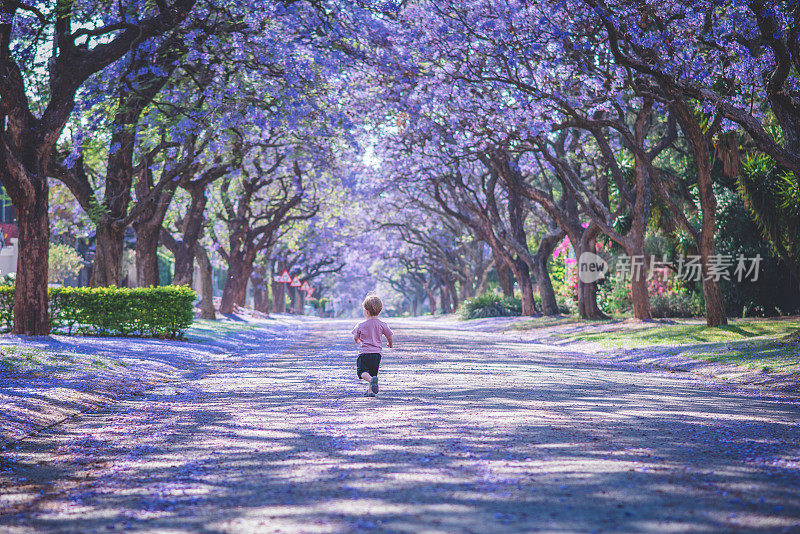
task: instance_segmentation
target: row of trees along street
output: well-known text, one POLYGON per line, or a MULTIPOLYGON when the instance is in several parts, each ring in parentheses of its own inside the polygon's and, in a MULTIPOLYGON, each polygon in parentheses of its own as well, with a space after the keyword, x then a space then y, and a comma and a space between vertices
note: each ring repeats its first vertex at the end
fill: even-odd
POLYGON ((571 309, 587 320, 611 314, 610 300, 628 301, 633 317, 646 321, 654 316, 647 268, 621 287, 579 281, 564 271, 565 237, 577 256, 600 249, 623 258, 699 256, 702 279, 670 290, 700 301, 709 326, 725 325, 728 315, 796 313, 800 296, 800 105, 798 93, 800 9, 796 4, 635 0, 373 2, 168 0, 150 3, 87 1, 25 3, 4 1, 0 13, 0 179, 17 211, 19 251, 14 310, 14 333, 43 336, 49 332, 47 301, 48 249, 51 240, 79 242, 90 252, 92 286, 122 285, 125 249, 133 249, 137 285, 191 284, 199 266, 203 316, 213 317, 212 266, 226 271, 219 312, 232 314, 252 285, 257 310, 285 312, 284 286, 270 281, 284 269, 318 284, 320 294, 359 296, 377 280, 397 312, 454 311, 464 300, 494 289, 519 300, 522 315, 553 315, 571 309), (760 282, 740 282, 714 276, 715 257, 764 256, 760 282), (159 274, 159 255, 167 253, 175 263, 170 281, 159 274))

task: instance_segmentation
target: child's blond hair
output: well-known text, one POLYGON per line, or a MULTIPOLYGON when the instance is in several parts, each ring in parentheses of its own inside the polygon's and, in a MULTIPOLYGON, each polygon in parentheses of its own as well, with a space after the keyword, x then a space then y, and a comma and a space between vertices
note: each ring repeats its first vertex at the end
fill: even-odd
POLYGON ((372 316, 378 316, 382 309, 382 302, 380 298, 376 295, 371 293, 372 294, 368 294, 363 302, 363 308, 372 316))

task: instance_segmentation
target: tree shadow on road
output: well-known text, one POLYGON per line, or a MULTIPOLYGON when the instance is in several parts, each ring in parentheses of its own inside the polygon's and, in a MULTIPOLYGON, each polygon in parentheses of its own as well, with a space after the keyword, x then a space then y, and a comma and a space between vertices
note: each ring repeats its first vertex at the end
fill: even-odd
POLYGON ((707 388, 693 378, 656 376, 631 367, 580 361, 567 355, 513 353, 498 343, 449 341, 446 350, 425 338, 406 337, 404 348, 387 356, 378 399, 361 398, 345 345, 308 340, 303 358, 293 350, 267 356, 250 353, 219 378, 158 391, 114 411, 86 416, 80 424, 21 445, 17 460, 6 454, 6 470, 27 476, 30 487, 46 490, 33 515, 27 509, 0 517, 0 526, 21 525, 40 531, 83 532, 119 529, 207 532, 291 531, 314 532, 376 530, 388 532, 637 531, 662 529, 716 531, 738 528, 787 531, 800 526, 800 506, 795 489, 800 486, 800 435, 795 404, 707 388), (65 464, 36 463, 61 458, 65 464))

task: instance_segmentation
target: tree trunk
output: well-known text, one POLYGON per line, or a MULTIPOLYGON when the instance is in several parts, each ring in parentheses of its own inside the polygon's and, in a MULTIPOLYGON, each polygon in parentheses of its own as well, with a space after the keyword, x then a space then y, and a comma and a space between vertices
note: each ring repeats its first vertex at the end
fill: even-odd
POLYGON ((195 255, 197 259, 199 267, 201 279, 201 313, 200 317, 204 319, 216 320, 215 311, 213 301, 214 292, 213 285, 212 266, 207 252, 204 247, 198 246, 195 247, 195 255))
POLYGON ((585 319, 606 319, 609 317, 601 311, 597 304, 597 283, 584 283, 578 280, 578 301, 579 315, 585 319))
POLYGON ((436 311, 436 303, 435 294, 429 283, 425 285, 425 290, 428 298, 429 304, 429 311, 431 315, 435 315, 436 311))
POLYGON ((458 309, 459 303, 458 293, 457 293, 454 282, 449 281, 445 284, 449 295, 451 306, 451 311, 454 312, 458 309))
MULTIPOLYGON (((634 318, 643 321, 653 320, 650 309, 647 274, 648 270, 647 259, 644 254, 644 238, 650 211, 650 189, 651 185, 649 172, 645 167, 645 159, 638 155, 634 155, 634 173, 636 177, 636 196, 632 211, 632 222, 626 240, 629 244, 625 247, 630 259, 631 267, 631 296, 634 318)), ((641 120, 637 118, 637 140, 642 138, 639 126, 641 120)))
POLYGON ((723 297, 718 282, 713 279, 707 279, 709 267, 708 260, 716 255, 714 236, 716 221, 716 212, 717 204, 713 190, 710 163, 710 149, 707 136, 699 123, 696 115, 683 98, 676 98, 673 103, 673 107, 677 112, 677 116, 685 137, 692 150, 697 174, 697 184, 702 216, 698 247, 702 262, 703 284, 706 317, 708 326, 720 326, 728 324, 723 297))
POLYGON ((175 250, 171 250, 175 261, 172 285, 181 285, 192 286, 194 281, 194 262, 196 253, 194 250, 190 251, 187 247, 182 246, 178 246, 175 250))
POLYGON ((92 266, 92 272, 90 283, 91 287, 98 287, 119 286, 122 276, 122 265, 124 234, 124 228, 118 228, 110 221, 101 221, 96 228, 95 255, 92 266))
MULTIPOLYGON (((526 277, 521 273, 519 283, 521 292, 522 310, 522 316, 536 316, 540 314, 537 311, 533 294, 533 285, 529 273, 526 277)), ((525 271, 527 271, 527 266, 525 266, 525 271)))
POLYGON ((537 254, 533 273, 537 283, 538 290, 542 304, 542 314, 549 316, 558 315, 559 311, 554 290, 549 275, 547 267, 547 255, 542 258, 537 254))
POLYGON ((187 286, 192 287, 194 284, 194 251, 192 251, 191 260, 187 259, 187 249, 182 242, 177 241, 166 228, 161 227, 159 235, 160 243, 166 247, 173 255, 175 259, 175 266, 171 284, 181 286, 187 286), (184 267, 180 271, 178 265, 189 266, 188 270, 184 267))
MULTIPOLYGON (((136 96, 129 86, 119 94, 117 112, 114 118, 110 146, 117 146, 118 150, 109 153, 106 169, 104 200, 103 204, 106 214, 99 222, 96 229, 95 256, 90 283, 92 287, 119 286, 122 279, 122 254, 124 243, 125 227, 120 222, 126 217, 132 197, 133 167, 133 155, 136 142, 135 125, 146 102, 140 97, 136 96)), ((131 57, 132 63, 137 58, 131 57)))
POLYGON ((645 277, 639 277, 631 279, 631 297, 633 309, 633 314, 634 318, 644 321, 648 321, 652 320, 649 303, 649 297, 647 285, 647 281, 645 277))
POLYGON ((458 294, 458 300, 463 302, 463 301, 468 299, 474 296, 474 289, 473 284, 462 281, 459 283, 458 294))
POLYGON ((273 298, 272 299, 272 311, 275 313, 286 313, 286 302, 285 289, 286 285, 285 283, 275 282, 273 281, 271 285, 273 298))
MULTIPOLYGON (((53 151, 52 146, 42 145, 42 140, 36 132, 6 116, 13 107, 8 107, 3 117, 5 121, 0 129, 0 179, 17 212, 18 245, 12 333, 22 335, 45 336, 50 333, 48 306, 49 242, 50 235, 49 214, 49 187, 46 169, 53 151)), ((58 135, 49 137, 53 144, 58 135)), ((4 98, 3 104, 10 106, 4 98)))
POLYGON ((702 285, 704 293, 705 310, 707 325, 714 327, 728 324, 722 292, 718 282, 714 278, 709 276, 709 260, 716 256, 716 247, 714 236, 716 221, 716 199, 712 189, 710 170, 706 165, 697 165, 698 171, 698 188, 702 215, 699 248, 704 275, 702 285))
POLYGON ((440 292, 440 308, 441 314, 446 314, 450 313, 450 306, 449 299, 446 287, 444 284, 440 284, 439 288, 440 292))
MULTIPOLYGON (((578 276, 577 286, 578 298, 578 307, 580 316, 585 319, 608 319, 609 317, 598 308, 597 301, 597 282, 583 283, 578 276)), ((574 240, 571 236, 570 240, 576 253, 576 264, 580 269, 580 257, 584 251, 595 252, 596 248, 596 239, 599 232, 599 227, 594 223, 590 223, 588 227, 583 230, 579 237, 574 240), (573 246, 577 240, 578 246, 573 246)))
MULTIPOLYGON (((275 313, 286 313, 286 290, 287 284, 278 282, 274 282, 274 277, 271 281, 272 295, 272 311, 275 313)), ((278 259, 273 265, 273 273, 275 276, 279 276, 288 268, 285 259, 278 259)))
POLYGON ((494 261, 491 261, 486 267, 481 274, 474 291, 472 295, 473 297, 482 294, 486 291, 486 287, 488 276, 491 270, 495 265, 494 261))
POLYGON ((533 273, 536 280, 542 304, 542 313, 549 316, 558 315, 559 311, 555 294, 549 274, 548 269, 548 261, 551 255, 565 234, 553 227, 549 232, 542 237, 536 252, 533 257, 533 273))
POLYGON ((136 265, 137 287, 155 287, 160 284, 158 264, 158 256, 159 236, 161 228, 160 220, 158 225, 153 224, 148 221, 134 226, 136 233, 135 253, 136 265))
MULTIPOLYGON (((516 257, 510 265, 520 286, 521 291, 522 311, 522 316, 532 316, 539 315, 535 302, 529 262, 532 258, 528 246, 528 239, 525 227, 528 211, 521 196, 513 194, 508 196, 507 202, 508 218, 511 234, 513 247, 516 251, 516 257)), ((500 162, 501 172, 508 172, 510 165, 508 154, 504 151, 501 157, 495 159, 500 162)))
POLYGON ((267 312, 269 305, 268 292, 265 287, 259 279, 255 272, 251 277, 250 283, 253 285, 254 301, 254 310, 265 313, 267 312))
POLYGON ((724 301, 721 289, 718 283, 714 279, 704 279, 702 285, 704 294, 706 318, 708 326, 722 326, 728 324, 724 301))
POLYGON ((263 266, 255 268, 251 278, 254 290, 254 310, 264 313, 269 313, 270 306, 268 286, 266 282, 267 275, 266 270, 263 266))
POLYGON ((246 307, 246 302, 247 292, 250 280, 252 273, 252 264, 248 265, 245 265, 242 274, 243 280, 241 284, 237 284, 237 288, 235 298, 235 304, 240 307, 246 307))
POLYGON ((191 194, 191 200, 188 211, 183 222, 183 235, 177 251, 173 251, 175 258, 175 273, 173 279, 174 285, 191 285, 193 276, 195 251, 198 241, 203 234, 203 224, 205 220, 205 210, 207 202, 206 190, 208 184, 204 181, 186 184, 183 188, 191 194))
POLYGON ((48 209, 48 186, 46 180, 42 180, 40 186, 44 191, 37 191, 29 205, 20 206, 17 203, 18 247, 18 254, 14 301, 14 321, 12 333, 25 335, 40 336, 48 335, 50 331, 48 308, 48 297, 49 239, 50 233, 48 209))
POLYGON ((225 314, 233 314, 236 305, 242 305, 246 293, 247 285, 252 269, 252 264, 248 264, 245 258, 236 255, 228 258, 228 275, 225 282, 220 308, 220 313, 225 314))
POLYGON ((495 266, 498 277, 499 285, 505 297, 510 297, 514 295, 514 285, 511 271, 505 261, 498 257, 495 261, 495 266))
POLYGON ((514 275, 520 288, 521 293, 522 311, 522 316, 535 316, 539 315, 536 309, 535 302, 533 295, 533 284, 531 280, 530 273, 528 266, 525 262, 520 259, 516 259, 508 264, 514 275))
POLYGON ((173 181, 158 194, 155 198, 151 198, 155 187, 153 174, 149 167, 139 174, 138 180, 134 186, 139 207, 133 227, 136 234, 135 257, 138 287, 155 287, 160 284, 158 264, 158 252, 160 237, 164 220, 177 188, 177 182, 173 181))
POLYGON ((640 269, 636 267, 638 260, 635 258, 640 258, 644 259, 643 239, 638 239, 640 246, 633 249, 628 254, 631 260, 632 269, 631 270, 631 296, 634 318, 644 321, 651 321, 652 317, 650 309, 647 273, 647 261, 642 262, 643 267, 640 269))
POLYGON ((521 280, 520 285, 522 301, 522 316, 535 316, 539 315, 535 305, 535 301, 533 295, 533 284, 529 275, 521 280))

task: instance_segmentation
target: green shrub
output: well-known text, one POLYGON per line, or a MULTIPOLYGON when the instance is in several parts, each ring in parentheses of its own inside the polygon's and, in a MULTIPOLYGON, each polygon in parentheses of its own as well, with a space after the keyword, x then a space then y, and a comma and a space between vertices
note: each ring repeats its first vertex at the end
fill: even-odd
POLYGON ((488 292, 473 298, 465 300, 460 307, 459 313, 462 319, 466 320, 471 319, 491 317, 521 316, 521 300, 515 297, 503 297, 494 293, 488 292))
MULTIPOLYGON (((573 313, 577 313, 577 302, 560 294, 556 293, 556 303, 560 314, 568 315, 573 313)), ((540 293, 534 293, 533 296, 535 309, 538 311, 542 311, 542 301, 540 293)))
POLYGON ((13 312, 14 290, 14 285, 2 285, 0 288, 0 331, 5 332, 10 332, 13 325, 13 312))
POLYGON ((559 295, 556 296, 556 301, 558 308, 559 313, 564 315, 577 314, 578 310, 577 302, 574 300, 565 298, 559 295))
POLYGON ((318 299, 311 297, 313 298, 307 299, 306 303, 313 307, 315 309, 320 310, 324 310, 326 303, 327 305, 328 299, 324 297, 318 299))
POLYGON ((76 276, 80 273, 83 263, 82 259, 78 253, 73 247, 63 244, 50 245, 48 281, 51 283, 63 283, 70 277, 76 276))
MULTIPOLYGON (((736 263, 739 254, 749 258, 761 255, 758 280, 747 277, 740 281, 735 276, 719 281, 729 316, 766 316, 800 313, 800 295, 790 272, 769 241, 765 239, 760 228, 753 220, 753 215, 735 192, 725 189, 715 189, 718 203, 715 239, 718 254, 731 256, 736 263)), ((781 173, 770 165, 760 170, 756 167, 746 170, 745 175, 757 172, 754 176, 742 178, 761 184, 763 201, 770 201, 769 197, 776 194, 777 178, 781 173)), ((800 228, 800 218, 781 218, 777 211, 772 210, 775 219, 782 223, 776 230, 787 236, 794 234, 794 239, 785 240, 785 245, 795 241, 795 248, 799 250, 800 236, 795 229, 800 228)), ((769 164, 768 159, 760 161, 753 161, 751 165, 769 164)))
POLYGON ((701 294, 691 294, 686 291, 670 291, 662 294, 651 295, 649 298, 652 316, 655 318, 680 318, 699 317, 703 316, 705 312, 703 299, 701 294))
POLYGON ((616 314, 625 313, 631 310, 632 306, 632 302, 630 292, 630 282, 617 278, 603 280, 597 287, 597 302, 600 309, 607 314, 616 314))
MULTIPOLYGON (((55 287, 48 289, 51 327, 52 333, 109 336, 130 336, 172 338, 181 338, 193 320, 193 302, 196 298, 196 293, 188 287, 165 286, 153 288, 86 288, 55 287)), ((1 286, 0 291, 0 328, 8 333, 13 323, 14 286, 1 286)))

